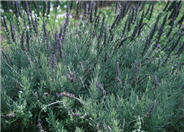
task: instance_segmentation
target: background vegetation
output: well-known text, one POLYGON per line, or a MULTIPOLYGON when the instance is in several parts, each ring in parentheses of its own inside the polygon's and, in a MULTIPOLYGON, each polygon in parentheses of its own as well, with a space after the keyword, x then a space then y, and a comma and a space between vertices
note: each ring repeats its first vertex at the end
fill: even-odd
POLYGON ((180 132, 184 131, 184 31, 183 25, 184 15, 184 3, 180 1, 168 2, 108 2, 104 3, 91 1, 87 2, 23 2, 16 1, 12 2, 2 2, 1 13, 1 35, 4 39, 1 42, 2 51, 1 78, 2 87, 1 94, 1 102, 2 110, 1 114, 2 124, 2 131, 6 132, 13 131, 37 131, 42 132, 46 131, 61 132, 84 132, 108 131, 117 132, 160 132, 180 132))

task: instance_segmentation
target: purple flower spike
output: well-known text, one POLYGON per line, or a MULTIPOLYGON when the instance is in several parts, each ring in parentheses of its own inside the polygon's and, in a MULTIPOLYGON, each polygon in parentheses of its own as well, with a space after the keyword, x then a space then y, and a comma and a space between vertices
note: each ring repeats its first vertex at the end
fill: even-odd
POLYGON ((106 95, 106 92, 102 85, 103 84, 100 84, 97 80, 96 83, 96 87, 97 87, 102 90, 103 94, 106 95))
POLYGON ((89 9, 89 3, 87 3, 86 6, 86 11, 88 15, 89 9))
POLYGON ((139 65, 137 60, 135 60, 136 72, 137 74, 139 71, 139 65))
POLYGON ((160 48, 162 46, 159 44, 157 44, 157 48, 160 48))
POLYGON ((116 62, 116 66, 118 75, 119 77, 121 73, 120 74, 120 69, 119 62, 116 62))
POLYGON ((60 97, 60 93, 56 93, 56 96, 59 97, 60 97))

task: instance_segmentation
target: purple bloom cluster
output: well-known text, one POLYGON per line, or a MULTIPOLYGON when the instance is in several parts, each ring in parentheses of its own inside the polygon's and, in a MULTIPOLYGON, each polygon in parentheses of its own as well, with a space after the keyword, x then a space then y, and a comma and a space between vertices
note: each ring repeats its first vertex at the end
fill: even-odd
POLYGON ((102 85, 103 84, 100 84, 97 80, 96 84, 96 88, 97 87, 102 90, 103 94, 106 95, 106 92, 102 85))
POLYGON ((59 97, 65 96, 68 97, 72 98, 76 98, 74 94, 66 92, 62 92, 60 93, 56 93, 56 96, 59 97))
POLYGON ((120 78, 120 73, 121 75, 120 70, 119 62, 116 62, 116 66, 118 75, 120 78))

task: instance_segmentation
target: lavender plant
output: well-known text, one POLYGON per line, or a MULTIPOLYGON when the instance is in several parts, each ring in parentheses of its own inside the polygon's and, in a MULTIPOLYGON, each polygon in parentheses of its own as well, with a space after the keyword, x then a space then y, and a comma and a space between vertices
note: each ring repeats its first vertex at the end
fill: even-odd
POLYGON ((17 32, 17 24, 15 24, 17 17, 12 15, 11 22, 3 15, 3 29, 9 33, 12 45, 5 50, 2 50, 2 63, 1 67, 2 81, 2 94, 1 98, 2 106, 2 131, 86 131, 93 132, 100 131, 129 132, 138 130, 155 132, 160 131, 184 131, 182 122, 183 118, 183 85, 184 72, 183 51, 184 47, 183 40, 183 31, 177 32, 181 25, 183 17, 181 13, 183 2, 174 2, 164 3, 159 12, 156 10, 158 5, 157 2, 117 2, 112 4, 112 6, 117 6, 116 12, 110 10, 116 8, 99 8, 100 3, 94 1, 88 2, 89 6, 85 15, 88 19, 81 20, 70 18, 73 14, 84 15, 80 13, 86 9, 79 9, 82 1, 66 3, 66 15, 58 31, 58 26, 49 24, 53 11, 49 8, 54 5, 60 9, 63 3, 50 2, 43 4, 34 1, 32 7, 30 2, 22 2, 18 6, 14 6, 19 13, 24 14, 19 20, 21 25, 20 32, 17 32), (170 15, 175 19, 171 33, 168 19, 170 15), (181 9, 172 13, 177 7, 173 5, 180 5, 181 9), (25 6, 23 12, 21 12, 21 6, 25 6), (36 9, 36 14, 30 10, 36 9), (166 37, 169 31, 169 36, 170 40, 166 37))

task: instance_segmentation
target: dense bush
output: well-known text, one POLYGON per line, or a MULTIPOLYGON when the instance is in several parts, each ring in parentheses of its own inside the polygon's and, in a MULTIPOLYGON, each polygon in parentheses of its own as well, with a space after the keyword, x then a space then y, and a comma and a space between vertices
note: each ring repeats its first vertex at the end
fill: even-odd
POLYGON ((3 15, 2 20, 2 25, 6 31, 8 41, 12 44, 2 51, 2 63, 1 67, 2 81, 1 104, 2 102, 2 131, 62 131, 74 131, 78 132, 87 131, 110 131, 114 132, 131 131, 137 132, 142 131, 149 131, 153 132, 164 131, 179 132, 184 131, 184 56, 183 52, 184 48, 184 41, 182 25, 184 19, 181 8, 183 4, 180 0, 179 2, 168 2, 158 13, 154 2, 139 2, 135 5, 127 2, 116 2, 109 10, 105 11, 97 8, 95 2, 90 2, 89 9, 87 5, 85 20, 80 19, 73 22, 70 18, 71 7, 69 2, 66 12, 66 18, 59 30, 57 26, 50 25, 50 19, 44 15, 38 16, 29 11, 29 3, 25 2, 27 12, 21 11, 22 17, 12 16, 9 22, 3 15))

